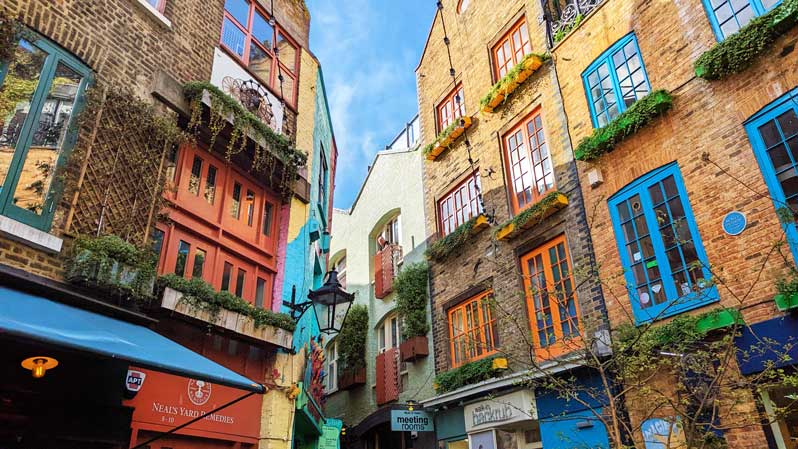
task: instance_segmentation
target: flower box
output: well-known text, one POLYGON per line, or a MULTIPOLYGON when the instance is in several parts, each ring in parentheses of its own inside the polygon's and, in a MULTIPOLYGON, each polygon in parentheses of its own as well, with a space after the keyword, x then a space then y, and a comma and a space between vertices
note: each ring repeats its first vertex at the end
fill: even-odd
POLYGON ((471 219, 458 227, 447 235, 429 245, 425 253, 426 257, 431 260, 441 261, 457 250, 471 238, 479 233, 490 225, 486 216, 482 214, 471 219))
POLYGON ((482 111, 486 113, 491 113, 500 105, 510 97, 517 88, 521 85, 534 73, 539 69, 548 56, 535 54, 529 54, 492 87, 488 94, 481 100, 482 107, 482 111))
POLYGON ((732 326, 736 324, 744 324, 742 316, 739 310, 735 309, 718 309, 707 313, 696 322, 696 330, 703 333, 732 326))
POLYGON ((787 294, 777 294, 774 299, 776 304, 779 311, 786 311, 798 308, 798 293, 786 295, 787 294))
POLYGON ((457 124, 450 128, 445 129, 438 137, 436 141, 426 152, 426 159, 434 161, 459 138, 466 130, 472 126, 473 122, 471 116, 466 116, 457 119, 457 124), (463 123, 461 126, 460 121, 461 119, 463 123))
POLYGON ((496 108, 504 102, 505 96, 503 92, 499 91, 496 95, 489 100, 485 106, 483 106, 482 111, 486 113, 492 113, 494 110, 496 108))
POLYGON ((139 268, 125 264, 103 253, 85 249, 81 249, 71 259, 68 264, 65 278, 68 282, 89 287, 100 292, 109 293, 119 301, 113 302, 118 305, 127 305, 137 310, 139 305, 134 302, 147 303, 153 296, 155 281, 155 273, 145 273, 139 268))
POLYGON ((426 336, 415 336, 405 341, 400 344, 400 353, 402 362, 412 361, 429 356, 428 339, 426 336))
POLYGON ((342 369, 339 374, 338 381, 338 390, 346 390, 365 385, 366 381, 366 372, 365 368, 357 368, 355 369, 342 369))
POLYGON ((518 214, 511 220, 507 222, 499 228, 495 235, 496 240, 508 240, 537 225, 542 221, 569 204, 566 195, 556 191, 551 193, 527 209, 518 214))

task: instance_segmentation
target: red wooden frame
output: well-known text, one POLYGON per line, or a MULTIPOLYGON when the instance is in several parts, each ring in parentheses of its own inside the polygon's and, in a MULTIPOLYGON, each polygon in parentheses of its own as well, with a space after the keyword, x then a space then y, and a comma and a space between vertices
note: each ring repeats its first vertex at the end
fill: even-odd
POLYGON ((492 53, 494 73, 495 80, 499 80, 517 64, 519 63, 524 56, 532 52, 528 29, 525 18, 523 16, 516 24, 511 27, 505 35, 493 46, 492 53))
MULTIPOLYGON (((247 0, 249 7, 247 24, 242 24, 230 13, 225 8, 223 17, 228 20, 244 34, 244 43, 243 56, 238 54, 235 50, 228 47, 223 40, 223 33, 220 33, 219 43, 233 57, 238 60, 249 73, 277 96, 281 97, 278 75, 278 64, 274 55, 273 48, 265 48, 253 35, 251 29, 256 12, 268 22, 269 14, 251 0, 247 0), (271 59, 270 79, 267 80, 256 74, 249 68, 250 51, 253 44, 268 55, 271 59)), ((286 103, 294 107, 297 103, 298 93, 298 75, 301 51, 299 45, 276 22, 273 28, 272 45, 276 45, 278 37, 284 38, 295 50, 293 69, 281 58, 279 65, 284 78, 284 87, 287 82, 294 84, 290 97, 284 99, 286 103)), ((224 20, 221 28, 224 29, 224 20)))
POLYGON ((456 120, 465 115, 465 107, 464 90, 461 82, 437 105, 436 110, 436 115, 438 130, 439 133, 456 120), (460 97, 460 107, 458 108, 454 97, 459 93, 460 97))
POLYGON ((515 214, 529 207, 555 188, 556 184, 553 171, 553 164, 545 135, 540 107, 539 107, 504 135, 503 140, 505 163, 512 208, 515 214), (519 198, 519 193, 528 191, 523 195, 529 198, 519 198), (540 190, 541 182, 544 188, 540 190))
POLYGON ((439 199, 437 203, 438 219, 438 228, 441 236, 445 236, 470 219, 482 213, 477 194, 474 185, 480 185, 480 177, 478 169, 474 173, 468 176, 445 195, 439 199), (466 213, 466 206, 468 206, 468 213, 466 213))

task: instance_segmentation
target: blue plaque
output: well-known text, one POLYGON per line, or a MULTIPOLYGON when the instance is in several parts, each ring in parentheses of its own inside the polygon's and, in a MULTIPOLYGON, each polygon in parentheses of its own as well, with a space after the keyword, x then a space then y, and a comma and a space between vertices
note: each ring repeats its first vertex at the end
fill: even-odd
POLYGON ((746 217, 742 212, 736 211, 732 211, 724 217, 722 225, 725 232, 730 235, 735 236, 741 234, 747 226, 747 221, 746 217))

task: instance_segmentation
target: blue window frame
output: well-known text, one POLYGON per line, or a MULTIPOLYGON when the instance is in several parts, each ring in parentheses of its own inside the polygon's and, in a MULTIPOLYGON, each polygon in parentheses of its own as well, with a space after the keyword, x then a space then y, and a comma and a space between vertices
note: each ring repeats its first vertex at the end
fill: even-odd
POLYGON ((18 40, 12 58, 0 66, 0 97, 7 101, 0 101, 0 154, 4 155, 0 160, 0 214, 4 215, 45 231, 50 229, 61 186, 56 175, 58 167, 64 163, 75 141, 74 121, 83 103, 83 94, 91 78, 90 70, 67 52, 46 40, 31 33, 28 37, 18 40))
POLYGON ((721 41, 738 31, 753 19, 769 11, 781 3, 781 0, 702 0, 714 32, 718 41, 721 41))
POLYGON ((608 203, 633 311, 638 324, 670 316, 717 300, 717 290, 706 281, 710 278, 707 260, 686 193, 678 165, 674 162, 651 172, 638 179, 611 197, 608 203))
MULTIPOLYGON (((745 127, 755 155, 777 210, 786 207, 794 213, 798 212, 798 89, 794 89, 767 106, 745 122, 745 127)), ((798 233, 795 223, 785 223, 784 227, 788 243, 795 259, 798 260, 798 233)))
POLYGON ((648 94, 651 89, 639 49, 635 33, 630 33, 619 40, 597 58, 582 74, 583 81, 594 127, 599 128, 604 126, 639 99, 648 94))

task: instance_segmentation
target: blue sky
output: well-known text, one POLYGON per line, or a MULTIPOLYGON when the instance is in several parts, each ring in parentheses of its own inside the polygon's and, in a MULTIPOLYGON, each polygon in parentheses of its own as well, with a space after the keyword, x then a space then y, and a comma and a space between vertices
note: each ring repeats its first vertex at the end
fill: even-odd
POLYGON ((417 112, 415 72, 435 10, 435 0, 306 0, 311 16, 311 49, 322 63, 332 121, 339 153, 334 204, 338 209, 350 207, 363 181, 375 153, 384 147, 417 112))

